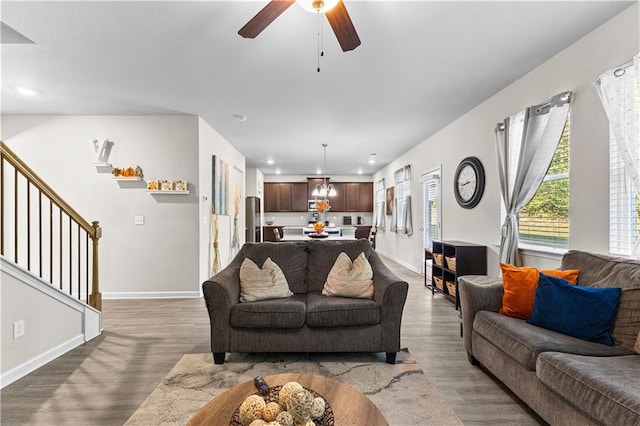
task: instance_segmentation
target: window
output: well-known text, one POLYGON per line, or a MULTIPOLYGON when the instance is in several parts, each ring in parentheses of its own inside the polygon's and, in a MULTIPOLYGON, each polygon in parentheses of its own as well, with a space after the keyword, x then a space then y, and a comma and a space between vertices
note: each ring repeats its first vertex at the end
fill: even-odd
POLYGON ((640 55, 636 55, 629 63, 607 71, 601 75, 596 83, 596 87, 609 121, 610 129, 610 222, 609 245, 611 254, 640 258, 640 207, 639 203, 640 183, 640 83, 640 55))
POLYGON ((423 201, 422 224, 422 245, 423 249, 432 250, 433 241, 439 241, 441 237, 440 192, 440 167, 434 169, 422 174, 420 179, 422 183, 423 201))
POLYGON ((567 248, 569 235, 569 147, 570 127, 568 119, 564 130, 544 179, 535 195, 524 208, 522 208, 518 216, 519 240, 522 243, 558 248, 567 248))
POLYGON ((610 253, 615 255, 632 256, 634 248, 638 240, 638 231, 640 228, 639 199, 638 194, 632 181, 625 172, 623 161, 613 134, 610 134, 610 231, 609 235, 610 241, 610 253))

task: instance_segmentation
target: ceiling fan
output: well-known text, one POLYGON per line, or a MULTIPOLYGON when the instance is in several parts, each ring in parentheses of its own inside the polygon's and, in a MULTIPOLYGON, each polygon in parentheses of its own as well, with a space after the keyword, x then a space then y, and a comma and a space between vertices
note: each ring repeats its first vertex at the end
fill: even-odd
POLYGON ((334 32, 343 51, 349 51, 354 49, 359 46, 361 42, 344 4, 342 0, 272 0, 237 32, 244 38, 254 38, 258 35, 280 15, 294 3, 298 2, 302 7, 313 12, 321 13, 325 14, 334 32))

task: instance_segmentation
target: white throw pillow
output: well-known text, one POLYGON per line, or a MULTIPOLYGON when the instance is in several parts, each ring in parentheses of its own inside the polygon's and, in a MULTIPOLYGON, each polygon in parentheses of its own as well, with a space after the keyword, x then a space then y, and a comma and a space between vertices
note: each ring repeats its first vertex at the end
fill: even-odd
POLYGON ((288 297, 293 294, 290 290, 286 278, 278 265, 269 258, 267 258, 263 265, 261 270, 252 260, 245 258, 240 269, 240 302, 248 302, 269 299, 288 297))
POLYGON ((328 275, 322 291, 322 295, 358 298, 372 298, 374 293, 373 278, 373 272, 371 267, 363 252, 352 262, 348 255, 343 252, 340 253, 328 275))

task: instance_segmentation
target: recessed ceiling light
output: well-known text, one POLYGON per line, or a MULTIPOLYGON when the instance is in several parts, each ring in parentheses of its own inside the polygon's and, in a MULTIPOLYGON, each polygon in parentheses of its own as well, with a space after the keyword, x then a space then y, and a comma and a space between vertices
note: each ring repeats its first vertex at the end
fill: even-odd
POLYGON ((247 117, 243 115, 239 114, 234 114, 233 117, 239 121, 243 122, 247 121, 247 117))
POLYGON ((277 174, 281 174, 281 170, 279 169, 280 168, 276 169, 275 173, 277 174))
POLYGON ((377 154, 375 153, 371 153, 369 157, 368 163, 371 164, 375 163, 376 162, 376 158, 377 154))
POLYGON ((317 175, 321 175, 322 174, 322 170, 321 169, 317 169, 316 172, 317 175))
POLYGON ((359 174, 363 174, 363 170, 361 169, 362 168, 358 169, 357 173, 359 174))
POLYGON ((268 160, 267 158, 267 164, 269 165, 273 165, 275 163, 273 159, 269 158, 268 160))
POLYGON ((15 89, 17 93, 24 96, 33 97, 40 95, 40 92, 34 89, 24 86, 17 86, 13 88, 15 89))

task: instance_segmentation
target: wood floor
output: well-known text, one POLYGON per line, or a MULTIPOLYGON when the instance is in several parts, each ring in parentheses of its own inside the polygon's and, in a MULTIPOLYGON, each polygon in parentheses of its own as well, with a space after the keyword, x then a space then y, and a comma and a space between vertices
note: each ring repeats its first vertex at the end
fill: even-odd
MULTIPOLYGON (((103 334, 97 338, 55 360, 37 371, 3 389, 0 396, 0 425, 122 425, 184 354, 209 352, 209 323, 203 299, 166 299, 161 300, 104 300, 103 305, 103 334)), ((405 307, 402 326, 402 346, 408 348, 433 384, 439 389, 461 420, 467 425, 536 425, 544 423, 524 405, 482 370, 469 364, 460 338, 458 313, 451 303, 439 295, 432 296, 423 284, 423 277, 385 258, 385 263, 410 284, 408 299, 405 307)))

